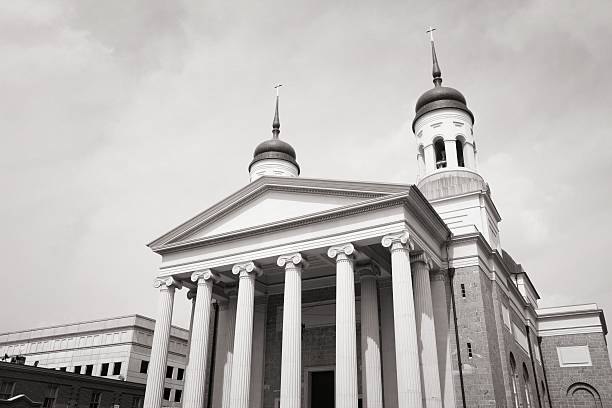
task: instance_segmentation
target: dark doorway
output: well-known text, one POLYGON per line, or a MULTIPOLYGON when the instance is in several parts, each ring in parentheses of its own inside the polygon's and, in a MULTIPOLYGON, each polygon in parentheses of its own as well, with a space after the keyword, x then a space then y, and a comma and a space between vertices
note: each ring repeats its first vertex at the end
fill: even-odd
POLYGON ((311 371, 310 386, 310 407, 315 408, 334 408, 335 401, 334 394, 334 371, 311 371))

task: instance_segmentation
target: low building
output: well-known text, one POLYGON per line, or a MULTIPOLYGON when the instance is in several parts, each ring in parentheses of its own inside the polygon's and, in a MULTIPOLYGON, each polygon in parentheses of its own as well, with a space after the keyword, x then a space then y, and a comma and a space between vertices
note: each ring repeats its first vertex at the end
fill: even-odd
POLYGON ((96 376, 89 376, 45 368, 12 363, 0 362, 0 406, 19 407, 23 406, 51 408, 78 407, 100 408, 105 407, 124 408, 141 408, 143 403, 145 386, 143 384, 96 376))
MULTIPOLYGON (((142 384, 146 384, 155 320, 139 315, 131 315, 6 333, 0 334, 0 356, 10 357, 19 356, 26 357, 25 365, 36 365, 41 368, 48 368, 71 373, 120 380, 142 384)), ((169 339, 168 358, 164 388, 164 406, 181 405, 187 350, 188 331, 173 325, 169 339)))

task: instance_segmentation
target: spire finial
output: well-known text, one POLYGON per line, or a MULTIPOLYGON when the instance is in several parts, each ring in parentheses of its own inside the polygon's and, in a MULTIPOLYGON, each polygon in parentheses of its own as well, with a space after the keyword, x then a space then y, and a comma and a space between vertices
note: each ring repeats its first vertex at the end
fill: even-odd
POLYGON ((279 88, 284 85, 280 84, 278 84, 274 87, 276 91, 276 100, 275 113, 273 121, 273 131, 272 129, 273 137, 274 139, 278 139, 280 132, 279 108, 279 88))
POLYGON ((434 79, 433 80, 434 85, 437 87, 441 86, 442 80, 440 67, 439 67, 436 54, 433 33, 436 29, 430 26, 426 32, 429 33, 432 51, 433 68, 432 73, 434 79))

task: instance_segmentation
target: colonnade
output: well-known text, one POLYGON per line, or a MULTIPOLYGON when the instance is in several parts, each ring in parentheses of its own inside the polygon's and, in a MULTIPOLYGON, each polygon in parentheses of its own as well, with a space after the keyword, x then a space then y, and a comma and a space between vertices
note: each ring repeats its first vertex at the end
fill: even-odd
MULTIPOLYGON (((440 380, 450 376, 450 365, 445 374, 439 371, 432 297, 429 274, 432 263, 424 253, 411 254, 413 248, 407 232, 385 235, 380 243, 391 251, 391 282, 393 298, 393 323, 396 361, 397 399, 398 407, 443 407, 440 380)), ((361 342, 363 406, 369 408, 383 408, 383 390, 378 296, 377 291, 377 267, 370 265, 356 267, 354 260, 356 249, 352 243, 331 246, 326 253, 336 263, 336 329, 335 394, 336 408, 356 408, 358 404, 357 338, 354 282, 357 271, 361 284, 361 342)), ((232 272, 239 277, 238 290, 219 313, 233 314, 228 309, 235 308, 235 323, 229 317, 219 328, 219 335, 225 337, 226 347, 217 349, 215 377, 223 381, 215 381, 213 391, 214 405, 223 408, 249 408, 255 289, 255 278, 262 273, 254 261, 233 265, 232 272)), ((293 253, 278 257, 277 264, 285 269, 282 335, 280 407, 285 408, 300 408, 302 399, 302 323, 301 318, 302 270, 308 266, 302 253, 293 253)), ((193 272, 191 279, 197 286, 183 396, 183 408, 202 408, 204 404, 206 367, 213 285, 218 276, 210 270, 193 272)), ((174 293, 182 285, 173 278, 158 279, 154 285, 160 289, 159 313, 156 322, 144 404, 145 408, 161 408, 174 293)))

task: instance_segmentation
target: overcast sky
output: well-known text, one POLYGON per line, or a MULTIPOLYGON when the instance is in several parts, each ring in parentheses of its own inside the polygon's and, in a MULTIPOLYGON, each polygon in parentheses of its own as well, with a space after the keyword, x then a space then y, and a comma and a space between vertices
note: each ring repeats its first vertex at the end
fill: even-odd
MULTIPOLYGON (((501 226, 502 245, 528 271, 541 296, 541 306, 597 302, 612 317, 612 274, 607 259, 611 251, 612 145, 612 51, 612 4, 605 1, 399 1, 395 2, 321 1, 202 1, 132 0, 110 1, 19 1, 0 1, 0 186, 1 264, 0 332, 133 313, 156 316, 157 291, 151 286, 160 260, 145 244, 248 183, 248 167, 255 145, 269 137, 273 112, 273 84, 283 83, 281 102, 282 137, 295 147, 304 177, 413 183, 416 175, 416 146, 410 126, 417 97, 432 86, 430 53, 425 27, 434 24, 444 83, 462 90, 474 115, 480 167, 503 219, 501 226)), ((187 326, 189 306, 184 291, 177 292, 174 323, 187 326)))

